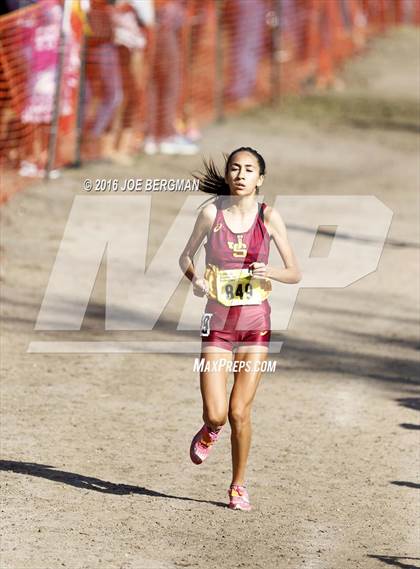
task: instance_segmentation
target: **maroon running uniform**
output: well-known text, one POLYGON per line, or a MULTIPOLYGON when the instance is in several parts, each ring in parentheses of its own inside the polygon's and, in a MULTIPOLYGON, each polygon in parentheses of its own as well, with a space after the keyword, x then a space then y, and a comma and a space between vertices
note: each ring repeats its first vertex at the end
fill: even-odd
MULTIPOLYGON (((271 334, 271 327, 270 318, 271 308, 266 298, 259 304, 251 304, 232 306, 226 306, 214 298, 209 298, 202 318, 201 333, 203 347, 210 346, 216 346, 229 350, 242 344, 268 346, 271 334)), ((231 231, 225 221, 220 199, 215 202, 217 213, 213 225, 208 235, 205 246, 207 266, 211 265, 223 270, 230 269, 248 269, 251 263, 256 262, 268 263, 270 237, 264 222, 265 203, 258 203, 258 211, 252 225, 247 231, 239 233, 231 231)))

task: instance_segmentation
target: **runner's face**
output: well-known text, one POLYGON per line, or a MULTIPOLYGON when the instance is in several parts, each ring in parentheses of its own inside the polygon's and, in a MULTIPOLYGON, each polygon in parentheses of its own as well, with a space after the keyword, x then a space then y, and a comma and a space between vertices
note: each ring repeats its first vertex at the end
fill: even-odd
POLYGON ((253 155, 246 151, 242 151, 237 153, 231 158, 225 179, 229 186, 231 195, 240 196, 244 196, 251 195, 256 192, 256 188, 262 185, 264 177, 260 172, 258 161, 253 155))

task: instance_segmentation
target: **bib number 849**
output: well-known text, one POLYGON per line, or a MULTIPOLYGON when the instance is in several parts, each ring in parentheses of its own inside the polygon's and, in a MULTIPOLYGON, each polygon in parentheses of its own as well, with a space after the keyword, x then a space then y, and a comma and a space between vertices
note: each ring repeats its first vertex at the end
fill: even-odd
POLYGON ((248 300, 252 298, 253 288, 251 283, 246 283, 244 286, 240 283, 235 286, 230 284, 225 286, 225 291, 227 299, 231 300, 237 298, 243 299, 245 295, 248 300))

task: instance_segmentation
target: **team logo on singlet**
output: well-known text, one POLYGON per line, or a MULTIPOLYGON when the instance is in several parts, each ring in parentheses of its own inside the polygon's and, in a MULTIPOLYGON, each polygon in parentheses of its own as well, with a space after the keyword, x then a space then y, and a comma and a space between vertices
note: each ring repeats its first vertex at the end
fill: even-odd
POLYGON ((243 236, 241 235, 237 235, 237 242, 229 241, 227 242, 228 246, 232 251, 233 256, 235 257, 239 257, 243 258, 246 257, 247 251, 247 247, 246 243, 243 242, 243 236))
POLYGON ((218 223, 214 228, 213 232, 215 233, 219 231, 222 227, 222 224, 220 223, 218 223))

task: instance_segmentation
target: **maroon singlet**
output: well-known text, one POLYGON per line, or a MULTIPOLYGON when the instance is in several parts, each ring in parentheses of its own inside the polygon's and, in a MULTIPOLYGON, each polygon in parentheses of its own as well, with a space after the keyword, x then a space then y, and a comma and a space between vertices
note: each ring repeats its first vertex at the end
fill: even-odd
MULTIPOLYGON (((223 269, 233 269, 248 268, 251 263, 256 262, 268 263, 270 239, 264 220, 265 203, 258 203, 258 211, 251 227, 245 232, 232 232, 227 225, 221 207, 221 200, 217 199, 215 203, 217 210, 216 217, 207 238, 205 246, 206 256, 206 264, 211 264, 223 269)), ((214 299, 208 299, 202 321, 202 338, 206 345, 215 345, 231 350, 235 344, 246 343, 268 345, 270 338, 270 315, 271 309, 267 299, 259 305, 250 305, 226 307, 214 299)))
POLYGON ((248 268, 251 263, 258 262, 268 263, 270 241, 270 237, 264 223, 264 212, 266 207, 265 203, 258 204, 258 212, 252 225, 248 231, 240 233, 231 231, 228 227, 225 221, 223 211, 220 207, 221 204, 216 201, 217 212, 215 220, 209 233, 207 241, 205 245, 206 257, 206 264, 212 264, 224 269, 248 268))

